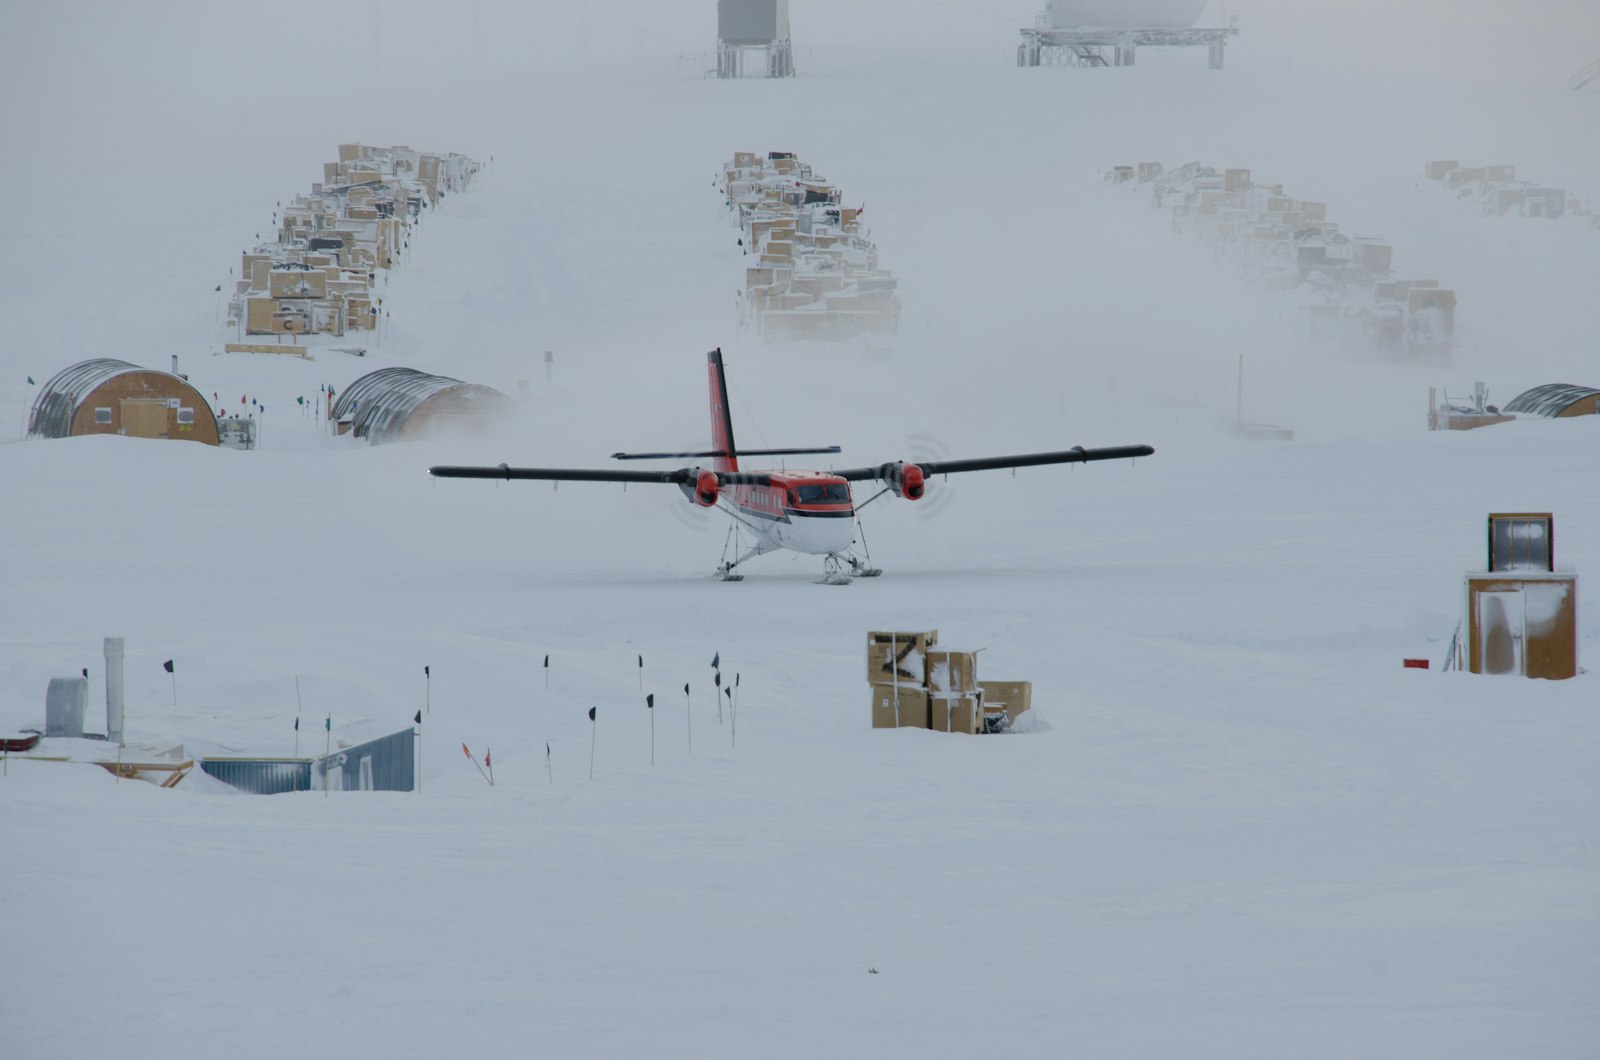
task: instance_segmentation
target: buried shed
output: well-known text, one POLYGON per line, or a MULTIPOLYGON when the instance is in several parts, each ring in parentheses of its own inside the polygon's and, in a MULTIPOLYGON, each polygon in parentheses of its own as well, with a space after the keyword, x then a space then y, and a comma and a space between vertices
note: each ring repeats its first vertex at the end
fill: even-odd
POLYGON ((192 440, 216 446, 219 440, 216 416, 199 391, 178 375, 142 368, 124 361, 103 358, 80 362, 62 370, 45 382, 32 406, 27 433, 48 438, 101 434, 192 440))
POLYGON ((1561 418, 1600 413, 1600 390, 1569 384, 1546 384, 1526 391, 1516 397, 1504 407, 1504 412, 1537 415, 1550 418, 1561 418))
POLYGON ((333 417, 357 436, 366 438, 372 444, 415 439, 434 434, 480 430, 512 409, 511 399, 496 389, 405 368, 394 367, 377 370, 357 379, 339 395, 332 411, 333 417))

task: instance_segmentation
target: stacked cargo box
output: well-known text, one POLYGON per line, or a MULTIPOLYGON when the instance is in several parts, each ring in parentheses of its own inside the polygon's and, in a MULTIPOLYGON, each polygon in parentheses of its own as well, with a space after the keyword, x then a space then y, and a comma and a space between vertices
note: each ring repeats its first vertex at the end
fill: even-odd
POLYGON ((380 148, 356 144, 339 145, 339 162, 324 163, 322 181, 311 185, 311 194, 295 196, 276 216, 276 239, 245 252, 229 305, 229 324, 249 334, 289 335, 334 334, 377 328, 382 302, 374 293, 377 272, 392 267, 423 207, 467 186, 479 167, 465 155, 420 152, 403 146, 380 148))
POLYGON ((1382 237, 1346 235, 1328 216, 1327 204, 1287 196, 1283 185, 1255 183, 1248 168, 1217 170, 1192 162, 1168 171, 1157 162, 1113 169, 1106 177, 1112 183, 1129 183, 1128 173, 1136 173, 1137 183, 1150 185, 1154 207, 1169 210, 1174 232, 1193 234, 1268 290, 1306 290, 1316 293, 1317 303, 1308 307, 1308 325, 1312 341, 1330 346, 1375 348, 1410 361, 1448 362, 1453 352, 1455 294, 1432 280, 1391 280, 1393 247, 1382 237))
POLYGON ((977 681, 977 653, 937 648, 938 630, 922 632, 872 631, 867 637, 867 671, 872 694, 872 724, 874 728, 911 727, 972 734, 1004 732, 1021 713, 1031 708, 1031 682, 1019 681, 977 681))
POLYGON ((724 167, 723 189, 729 210, 737 213, 746 254, 756 259, 747 267, 740 321, 753 324, 765 338, 847 339, 868 332, 890 332, 897 328, 899 309, 896 278, 878 265, 878 249, 861 234, 860 209, 842 206, 842 193, 789 152, 772 152, 764 159, 752 152, 738 152, 724 167))
POLYGON ((1462 166, 1454 159, 1428 162, 1425 171, 1427 179, 1441 183, 1458 198, 1475 202, 1484 213, 1494 215, 1519 214, 1525 217, 1554 219, 1570 215, 1600 227, 1600 217, 1579 197, 1559 188, 1544 187, 1530 181, 1518 179, 1515 165, 1462 166))

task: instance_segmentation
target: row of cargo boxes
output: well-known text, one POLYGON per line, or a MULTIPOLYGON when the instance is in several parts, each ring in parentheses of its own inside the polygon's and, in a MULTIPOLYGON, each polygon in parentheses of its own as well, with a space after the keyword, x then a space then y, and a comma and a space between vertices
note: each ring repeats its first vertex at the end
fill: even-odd
POLYGON ((374 290, 378 271, 391 268, 406 245, 411 225, 425 207, 434 205, 448 193, 465 188, 479 167, 465 155, 421 152, 402 146, 384 148, 344 143, 338 147, 340 162, 324 163, 324 181, 313 183, 309 194, 297 195, 275 214, 276 238, 242 253, 240 271, 229 300, 229 326, 238 326, 245 334, 291 336, 374 330, 384 309, 374 290))
POLYGON ((1407 361, 1447 363, 1453 354, 1456 294, 1432 280, 1393 280, 1393 246, 1380 236, 1345 235, 1328 217, 1327 203, 1293 198, 1281 184, 1255 183, 1248 168, 1231 168, 1220 171, 1193 161, 1170 171, 1155 162, 1114 168, 1108 179, 1115 183, 1150 184, 1153 207, 1170 210, 1173 232, 1194 234, 1267 290, 1308 290, 1319 300, 1307 309, 1308 332, 1313 344, 1344 348, 1366 348, 1407 361))
POLYGON ((917 728, 973 734, 1006 732, 1020 715, 1031 709, 1031 681, 979 681, 977 675, 977 653, 937 648, 938 630, 922 632, 873 631, 868 634, 867 653, 868 680, 872 690, 871 719, 873 728, 917 728))
POLYGON ((740 326, 753 325, 764 338, 848 339, 862 334, 896 331, 900 307, 896 277, 879 265, 878 249, 863 233, 860 208, 843 206, 841 190, 817 175, 790 152, 771 152, 764 158, 754 152, 739 152, 724 166, 723 189, 728 209, 737 212, 743 248, 755 261, 746 267, 745 288, 740 297, 740 326))
POLYGON ((1559 188, 1544 187, 1532 182, 1518 179, 1515 165, 1463 166, 1456 160, 1442 160, 1426 163, 1426 179, 1443 183, 1460 197, 1476 200, 1483 212, 1492 215, 1520 214, 1526 217, 1554 219, 1570 214, 1600 226, 1600 218, 1579 197, 1559 188))

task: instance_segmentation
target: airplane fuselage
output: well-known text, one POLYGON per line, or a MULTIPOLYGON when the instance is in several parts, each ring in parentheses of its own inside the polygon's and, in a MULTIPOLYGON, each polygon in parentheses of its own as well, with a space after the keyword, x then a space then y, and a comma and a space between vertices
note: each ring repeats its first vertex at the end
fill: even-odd
POLYGON ((821 472, 771 472, 771 485, 734 485, 723 494, 733 514, 760 539, 763 551, 785 549, 811 554, 832 555, 847 552, 854 539, 854 507, 849 483, 841 478, 821 472))

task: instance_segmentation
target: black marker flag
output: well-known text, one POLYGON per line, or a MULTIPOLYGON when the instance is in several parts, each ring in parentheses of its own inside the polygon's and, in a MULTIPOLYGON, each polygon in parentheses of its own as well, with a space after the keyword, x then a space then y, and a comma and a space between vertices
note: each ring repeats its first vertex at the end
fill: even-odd
POLYGON ((418 711, 414 718, 414 723, 419 725, 422 724, 422 712, 418 711))
POLYGON ((163 669, 170 674, 175 674, 175 665, 174 660, 170 659, 163 663, 163 669))
POLYGON ((719 669, 720 665, 720 652, 715 653, 711 664, 713 669, 719 669))
POLYGON ((591 707, 588 713, 589 720, 595 721, 596 719, 597 708, 591 707))
POLYGON ((545 684, 545 689, 548 690, 549 684, 549 674, 550 658, 547 653, 544 657, 543 664, 545 684))

